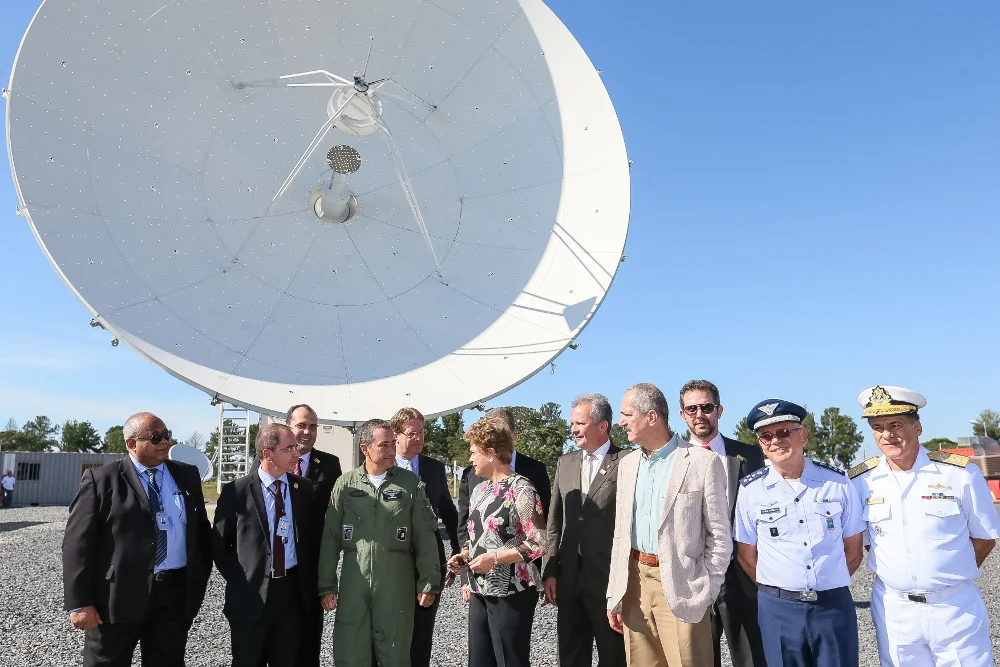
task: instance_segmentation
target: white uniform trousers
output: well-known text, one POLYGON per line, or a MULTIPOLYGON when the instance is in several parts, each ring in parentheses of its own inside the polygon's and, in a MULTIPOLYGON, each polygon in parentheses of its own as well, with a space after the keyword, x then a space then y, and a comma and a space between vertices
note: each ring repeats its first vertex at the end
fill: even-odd
POLYGON ((943 594, 927 594, 928 601, 924 603, 911 601, 876 578, 871 597, 871 610, 876 632, 880 666, 885 667, 993 667, 988 614, 978 589, 971 581, 943 594))

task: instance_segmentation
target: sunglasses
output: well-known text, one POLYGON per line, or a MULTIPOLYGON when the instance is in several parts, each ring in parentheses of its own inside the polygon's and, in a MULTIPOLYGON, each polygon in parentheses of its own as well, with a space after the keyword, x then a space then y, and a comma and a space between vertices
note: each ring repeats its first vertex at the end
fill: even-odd
POLYGON ((703 414, 708 415, 712 414, 718 406, 712 403, 707 403, 705 404, 696 404, 684 406, 683 410, 688 414, 693 416, 698 414, 699 408, 703 414))
POLYGON ((152 432, 148 437, 137 437, 136 441, 147 441, 154 445, 158 444, 163 440, 171 441, 172 437, 172 433, 168 428, 161 433, 152 432))
POLYGON ((801 427, 798 427, 790 429, 783 428, 777 429, 773 432, 765 431, 767 432, 758 433, 758 438, 761 443, 767 443, 775 439, 782 440, 788 438, 792 432, 803 429, 801 427))

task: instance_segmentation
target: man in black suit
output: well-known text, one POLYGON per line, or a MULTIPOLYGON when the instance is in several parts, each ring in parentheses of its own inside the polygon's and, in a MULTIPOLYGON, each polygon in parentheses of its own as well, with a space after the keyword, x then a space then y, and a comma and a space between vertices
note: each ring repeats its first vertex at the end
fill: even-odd
MULTIPOLYGON (((291 429, 298 447, 298 458, 292 471, 295 475, 307 477, 314 485, 314 523, 316 552, 314 562, 318 562, 318 550, 333 486, 342 473, 339 457, 329 453, 314 450, 318 432, 318 418, 316 412, 305 403, 291 406, 286 414, 286 423, 291 429)), ((310 607, 305 610, 300 636, 299 664, 305 667, 319 667, 324 615, 318 594, 310 607)))
POLYGON ((130 666, 135 648, 139 643, 143 666, 183 667, 187 636, 192 622, 202 603, 211 569, 210 527, 206 513, 199 471, 193 465, 167 460, 172 435, 158 416, 145 412, 130 416, 122 429, 128 453, 119 461, 85 471, 77 494, 71 506, 63 543, 63 572, 65 607, 74 626, 86 632, 83 665, 130 666))
POLYGON ((591 667, 593 647, 596 642, 599 667, 626 667, 624 636, 611 628, 607 620, 607 592, 615 520, 618 462, 623 450, 608 441, 613 412, 607 398, 597 392, 579 395, 572 401, 571 430, 579 450, 560 456, 555 476, 552 501, 547 523, 547 546, 542 575, 546 602, 558 606, 557 627, 559 666, 564 667, 591 667))
MULTIPOLYGON (((514 472, 527 478, 535 488, 543 508, 543 516, 548 516, 551 494, 551 487, 547 469, 545 464, 515 450, 510 466, 514 472)), ((470 465, 463 472, 459 488, 458 527, 459 547, 463 548, 470 541, 467 526, 471 491, 485 479, 476 475, 470 465)), ((513 435, 516 444, 518 432, 512 412, 507 408, 494 408, 486 412, 486 416, 492 416, 503 420, 513 435)), ((463 584, 462 593, 464 600, 469 601, 468 585, 463 584)), ((467 576, 467 569, 462 576, 467 576)))
POLYGON ((230 624, 233 667, 293 667, 297 665, 302 621, 318 596, 316 550, 314 543, 320 537, 315 533, 313 484, 307 479, 290 473, 298 459, 298 448, 291 428, 280 424, 270 424, 260 430, 255 443, 259 467, 224 486, 218 502, 212 534, 212 551, 217 568, 226 581, 224 612, 230 624))
MULTIPOLYGON (((734 518, 737 495, 740 488, 739 479, 765 466, 761 448, 721 436, 717 425, 723 411, 718 388, 711 381, 697 380, 686 383, 680 390, 680 414, 689 428, 691 443, 712 451, 723 458, 728 474, 726 480, 731 522, 734 518)), ((757 590, 735 558, 736 549, 734 544, 733 556, 711 616, 716 666, 721 666, 720 644, 723 632, 726 636, 734 667, 766 667, 757 614, 757 590)))
MULTIPOLYGON (((425 493, 434 512, 444 525, 451 544, 450 556, 460 551, 457 533, 457 512, 449 490, 444 465, 435 459, 422 454, 424 443, 424 415, 419 411, 408 407, 398 410, 390 421, 396 440, 396 466, 416 473, 425 486, 425 493)), ((435 621, 440 598, 439 595, 429 607, 415 605, 413 632, 410 650, 410 667, 429 667, 435 621)), ((442 589, 447 570, 445 548, 439 532, 434 530, 441 564, 441 584, 442 589)))

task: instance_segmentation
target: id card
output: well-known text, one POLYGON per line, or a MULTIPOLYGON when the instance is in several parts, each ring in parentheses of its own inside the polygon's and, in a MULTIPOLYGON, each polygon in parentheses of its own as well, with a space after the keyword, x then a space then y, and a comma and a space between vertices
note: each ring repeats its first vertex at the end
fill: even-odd
POLYGON ((155 518, 158 529, 164 531, 168 530, 169 523, 169 519, 166 513, 162 511, 156 513, 156 517, 155 518))
POLYGON ((287 540, 289 534, 290 524, 288 518, 281 518, 278 522, 277 531, 277 535, 287 540))

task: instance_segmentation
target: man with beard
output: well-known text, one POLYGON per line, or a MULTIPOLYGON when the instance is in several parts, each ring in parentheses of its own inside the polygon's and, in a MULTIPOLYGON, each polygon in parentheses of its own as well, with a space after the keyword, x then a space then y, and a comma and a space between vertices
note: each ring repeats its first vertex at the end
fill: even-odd
MULTIPOLYGON (((760 447, 733 440, 722 435, 717 427, 723 412, 718 387, 705 379, 687 382, 680 390, 680 415, 689 428, 690 442, 718 455, 726 466, 726 488, 729 505, 730 522, 734 519, 737 498, 740 487, 738 480, 763 467, 764 457, 760 447)), ((713 606, 711 621, 716 667, 721 665, 721 636, 725 634, 734 667, 766 667, 757 614, 757 590, 738 563, 735 548, 719 595, 713 606)))
MULTIPOLYGON (((317 550, 323 531, 326 511, 334 484, 342 473, 339 457, 332 454, 313 450, 318 434, 318 418, 316 413, 309 405, 300 404, 290 407, 286 414, 286 425, 292 430, 298 449, 298 456, 292 474, 305 477, 314 483, 314 543, 317 550)), ((323 609, 317 596, 310 607, 304 611, 300 635, 301 640, 298 663, 304 667, 315 667, 319 665, 324 616, 323 609)), ((311 562, 316 565, 319 552, 311 562)))

